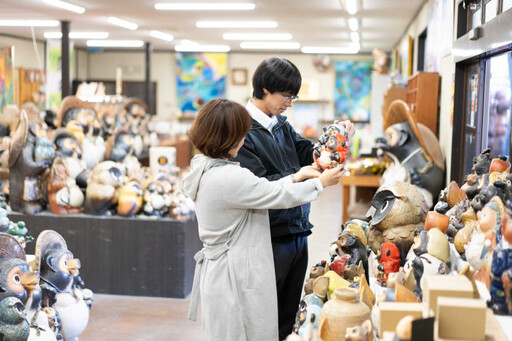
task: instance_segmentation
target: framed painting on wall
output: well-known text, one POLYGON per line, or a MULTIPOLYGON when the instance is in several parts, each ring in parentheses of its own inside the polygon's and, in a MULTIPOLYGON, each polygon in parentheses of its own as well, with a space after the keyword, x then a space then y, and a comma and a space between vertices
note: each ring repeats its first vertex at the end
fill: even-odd
POLYGON ((336 72, 334 101, 335 107, 335 118, 344 120, 349 119, 355 122, 368 122, 370 118, 370 104, 371 84, 372 62, 368 61, 336 61, 334 64, 336 72))
POLYGON ((0 50, 0 113, 5 105, 10 104, 14 104, 14 88, 13 79, 14 81, 13 63, 14 47, 11 46, 7 47, 1 47, 0 50))
POLYGON ((247 83, 247 76, 248 72, 247 69, 237 68, 235 68, 231 70, 231 80, 233 85, 246 85, 247 83))
POLYGON ((225 97, 226 87, 227 63, 227 53, 184 53, 176 52, 177 70, 176 69, 177 88, 177 101, 178 107, 181 111, 181 118, 194 117, 203 105, 212 99, 219 97, 225 97))

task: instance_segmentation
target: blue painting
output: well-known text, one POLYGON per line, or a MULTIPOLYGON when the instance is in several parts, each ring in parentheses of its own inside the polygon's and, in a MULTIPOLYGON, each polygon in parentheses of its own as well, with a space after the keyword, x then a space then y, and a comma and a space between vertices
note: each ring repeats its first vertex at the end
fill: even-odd
POLYGON ((372 61, 337 61, 334 63, 336 74, 334 99, 335 107, 335 118, 343 120, 349 119, 355 122, 368 122, 370 118, 370 105, 372 61))
POLYGON ((226 87, 227 63, 227 53, 182 53, 176 52, 177 66, 177 101, 183 117, 193 117, 200 109, 205 104, 210 100, 219 97, 225 97, 226 87))

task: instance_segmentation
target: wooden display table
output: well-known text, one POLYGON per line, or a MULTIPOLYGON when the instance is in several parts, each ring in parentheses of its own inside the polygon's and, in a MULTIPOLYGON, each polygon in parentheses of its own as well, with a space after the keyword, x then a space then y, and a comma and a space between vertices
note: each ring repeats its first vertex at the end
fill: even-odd
POLYGON ((381 175, 350 175, 348 176, 343 176, 341 180, 342 190, 343 190, 342 211, 343 212, 342 221, 344 222, 348 220, 348 208, 350 201, 350 186, 373 188, 380 188, 380 183, 381 175))
MULTIPOLYGON (((25 221, 29 234, 36 238, 41 231, 48 229, 56 230, 65 239, 69 249, 81 262, 80 274, 85 283, 86 287, 97 293, 128 295, 185 298, 191 290, 195 266, 194 255, 203 246, 198 237, 197 220, 182 222, 170 219, 126 218, 118 216, 94 216, 85 214, 61 216, 50 213, 43 213, 36 215, 27 215, 11 212, 8 217, 13 221, 25 221)), ((34 255, 35 241, 27 244, 26 253, 34 255)))

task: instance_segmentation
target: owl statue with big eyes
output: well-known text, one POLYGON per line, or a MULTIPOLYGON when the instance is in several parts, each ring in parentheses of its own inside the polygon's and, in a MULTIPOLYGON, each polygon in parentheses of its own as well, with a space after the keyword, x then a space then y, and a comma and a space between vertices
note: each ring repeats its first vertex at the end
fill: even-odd
POLYGON ((344 162, 349 154, 349 139, 348 132, 343 125, 334 123, 329 126, 324 128, 323 134, 319 137, 319 141, 315 146, 313 152, 316 165, 320 171, 333 168, 344 162))

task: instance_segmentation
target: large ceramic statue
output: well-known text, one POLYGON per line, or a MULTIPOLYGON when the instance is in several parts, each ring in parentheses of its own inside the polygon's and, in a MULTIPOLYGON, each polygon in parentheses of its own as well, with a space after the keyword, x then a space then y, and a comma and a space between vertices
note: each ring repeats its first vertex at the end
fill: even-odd
POLYGON ((30 265, 26 262, 25 253, 21 245, 11 236, 0 232, 0 326, 0 331, 7 340, 22 340, 55 341, 60 328, 59 317, 52 308, 41 308, 42 294, 39 282, 39 274, 31 270, 30 265), (11 339, 5 334, 6 330, 10 335, 11 339))
POLYGON ((89 315, 89 311, 92 304, 92 291, 83 288, 83 283, 79 275, 80 263, 79 259, 74 258, 72 253, 68 249, 65 241, 57 232, 50 230, 44 230, 37 238, 35 251, 36 265, 40 275, 43 294, 43 305, 54 308, 60 316, 62 327, 61 331, 65 340, 78 340, 78 336, 84 331, 88 323, 89 315))
POLYGON ((432 207, 444 184, 444 161, 438 140, 430 129, 416 121, 408 106, 404 101, 398 100, 392 102, 388 110, 384 115, 385 140, 380 147, 385 154, 393 160, 393 164, 383 173, 383 181, 398 180, 417 185, 421 190, 429 207, 432 207))
POLYGON ((32 214, 38 213, 44 208, 44 204, 40 184, 40 176, 50 165, 54 155, 54 150, 51 142, 48 143, 46 136, 37 136, 38 130, 36 125, 28 123, 26 113, 22 110, 20 121, 11 141, 9 155, 9 164, 10 204, 12 210, 32 214))

